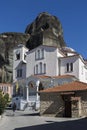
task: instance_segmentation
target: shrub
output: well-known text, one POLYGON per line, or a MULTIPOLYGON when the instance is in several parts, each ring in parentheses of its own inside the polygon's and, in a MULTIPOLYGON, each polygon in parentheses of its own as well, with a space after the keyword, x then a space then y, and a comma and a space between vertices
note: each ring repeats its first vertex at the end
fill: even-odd
POLYGON ((0 115, 3 114, 4 111, 6 106, 6 102, 1 90, 0 91, 0 115))

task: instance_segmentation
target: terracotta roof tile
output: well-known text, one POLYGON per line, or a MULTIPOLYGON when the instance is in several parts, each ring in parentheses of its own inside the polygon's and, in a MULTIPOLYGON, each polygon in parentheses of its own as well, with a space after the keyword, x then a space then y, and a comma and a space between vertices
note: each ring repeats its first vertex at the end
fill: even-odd
POLYGON ((52 78, 64 78, 75 77, 74 75, 62 75, 58 76, 52 76, 52 78))
POLYGON ((12 84, 8 83, 0 83, 0 87, 2 85, 6 86, 7 85, 12 86, 12 84))
POLYGON ((52 76, 40 75, 31 75, 35 77, 44 79, 45 78, 50 78, 52 76))
POLYGON ((38 78, 65 78, 74 77, 76 76, 70 75, 63 75, 57 76, 53 76, 41 75, 32 75, 38 78))
POLYGON ((62 85, 58 86, 53 87, 55 88, 50 88, 40 91, 41 92, 65 92, 76 91, 80 91, 87 90, 87 84, 82 82, 77 81, 73 81, 73 82, 62 85))

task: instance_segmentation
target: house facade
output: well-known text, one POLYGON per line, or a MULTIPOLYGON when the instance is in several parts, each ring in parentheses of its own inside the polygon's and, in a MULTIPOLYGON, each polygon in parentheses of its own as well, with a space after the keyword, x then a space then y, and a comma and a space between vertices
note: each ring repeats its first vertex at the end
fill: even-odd
MULTIPOLYGON (((56 76, 68 75, 72 76, 70 75, 76 76, 77 80, 87 83, 87 67, 86 63, 82 57, 81 55, 80 55, 71 48, 66 47, 60 48, 59 48, 52 46, 41 45, 36 48, 29 50, 23 45, 19 45, 18 47, 14 49, 13 55, 14 59, 13 66, 13 87, 14 85, 13 93, 14 97, 13 101, 18 102, 18 109, 23 109, 29 106, 33 106, 37 108, 39 108, 40 102, 40 98, 38 94, 39 88, 38 86, 43 86, 43 84, 40 82, 41 78, 36 78, 35 80, 35 76, 48 76, 50 80, 44 80, 47 82, 44 84, 44 88, 46 88, 45 85, 48 87, 52 86, 51 87, 55 86, 54 81, 56 76), (47 85, 48 83, 48 86, 47 85), (17 101, 16 100, 17 98, 17 101)), ((65 83, 68 82, 67 80, 63 82, 65 83)), ((56 83, 59 84, 60 86, 60 83, 56 83)))
POLYGON ((59 64, 58 66, 59 62, 58 57, 63 57, 63 53, 55 47, 51 47, 42 45, 43 46, 40 46, 32 50, 27 53, 26 62, 27 60, 26 69, 27 70, 29 71, 26 71, 26 77, 28 77, 32 75, 44 75, 55 76, 59 75, 59 64), (30 70, 29 68, 30 66, 30 70))
POLYGON ((0 90, 2 90, 3 95, 8 94, 9 94, 9 98, 12 98, 13 91, 13 87, 12 84, 6 83, 0 83, 0 90))
POLYGON ((61 117, 87 117, 87 84, 79 81, 72 81, 71 83, 67 83, 59 86, 55 86, 54 88, 50 88, 40 91, 40 115, 48 116, 61 117))
POLYGON ((86 66, 85 62, 81 56, 77 54, 77 55, 70 56, 66 57, 60 58, 60 65, 61 63, 60 68, 61 75, 70 74, 76 76, 80 82, 81 81, 87 83, 87 67, 86 69, 87 65, 86 66))

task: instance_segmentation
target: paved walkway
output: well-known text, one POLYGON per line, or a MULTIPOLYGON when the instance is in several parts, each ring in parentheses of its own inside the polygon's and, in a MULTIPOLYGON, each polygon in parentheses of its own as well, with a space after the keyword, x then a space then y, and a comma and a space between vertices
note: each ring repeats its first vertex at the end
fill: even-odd
POLYGON ((31 112, 25 111, 17 111, 15 112, 15 116, 13 116, 13 114, 12 110, 6 110, 5 116, 4 116, 2 120, 0 120, 0 130, 40 130, 38 129, 45 130, 53 130, 51 129, 56 130, 75 130, 75 129, 79 130, 77 129, 82 130, 87 130, 87 120, 86 118, 80 119, 66 118, 62 118, 46 117, 42 117, 38 115, 38 113, 30 111, 31 112))

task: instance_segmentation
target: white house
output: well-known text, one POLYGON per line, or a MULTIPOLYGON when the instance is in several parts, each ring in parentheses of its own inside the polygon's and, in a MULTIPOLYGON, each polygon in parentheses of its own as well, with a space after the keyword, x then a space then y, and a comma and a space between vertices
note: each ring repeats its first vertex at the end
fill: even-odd
POLYGON ((66 57, 60 58, 60 75, 64 75, 68 74, 73 75, 79 79, 77 80, 87 83, 87 64, 86 66, 85 62, 81 56, 77 54, 77 55, 70 56, 66 57))
POLYGON ((48 46, 42 45, 32 50, 27 53, 26 62, 27 60, 26 69, 26 77, 28 77, 32 75, 45 75, 54 76, 58 76, 60 71, 59 68, 60 70, 59 65, 59 59, 57 58, 62 57, 64 57, 64 55, 58 48, 50 46, 48 46))
POLYGON ((50 87, 52 84, 52 80, 55 80, 55 76, 69 75, 73 75, 74 76, 80 81, 87 83, 87 68, 86 61, 84 61, 84 60, 81 55, 80 55, 71 48, 67 47, 59 48, 52 46, 41 45, 29 51, 25 46, 20 44, 17 48, 14 49, 13 56, 14 54, 13 61, 14 59, 13 66, 13 81, 14 91, 13 93, 16 98, 13 98, 13 101, 16 101, 17 103, 18 109, 23 109, 28 106, 34 106, 37 108, 39 108, 39 96, 37 92, 38 92, 38 86, 41 86, 40 78, 35 78, 34 76, 39 76, 40 75, 45 76, 45 79, 47 79, 47 77, 46 76, 50 77, 48 79, 52 79, 50 80, 45 80, 45 81, 50 84, 48 86, 50 87), (22 97, 18 97, 19 95, 22 97), (33 76, 31 75, 35 75, 33 76), (17 98, 17 101, 16 100, 17 98))
POLYGON ((22 78, 26 78, 26 64, 25 66, 26 62, 26 55, 28 54, 26 54, 28 51, 28 49, 24 46, 21 44, 19 44, 17 48, 14 49, 13 56, 13 81, 14 83, 17 79, 18 80, 22 78))

